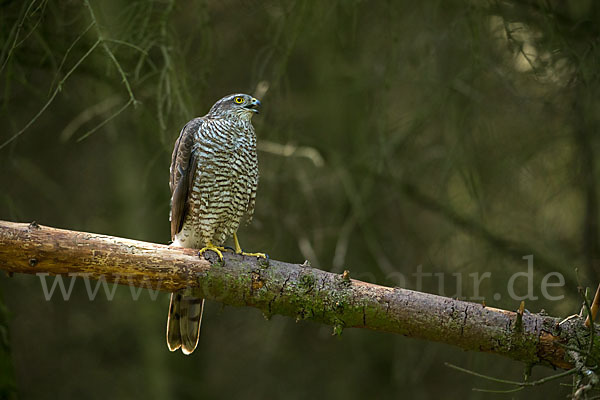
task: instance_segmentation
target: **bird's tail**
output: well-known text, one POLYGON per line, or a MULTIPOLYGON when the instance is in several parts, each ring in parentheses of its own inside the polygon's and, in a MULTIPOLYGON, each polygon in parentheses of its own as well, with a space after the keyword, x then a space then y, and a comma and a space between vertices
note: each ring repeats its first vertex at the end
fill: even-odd
POLYGON ((184 354, 189 355, 194 351, 198 343, 202 317, 204 304, 204 299, 193 297, 190 289, 184 289, 171 294, 170 304, 167 325, 166 339, 170 351, 175 351, 180 348, 184 354))

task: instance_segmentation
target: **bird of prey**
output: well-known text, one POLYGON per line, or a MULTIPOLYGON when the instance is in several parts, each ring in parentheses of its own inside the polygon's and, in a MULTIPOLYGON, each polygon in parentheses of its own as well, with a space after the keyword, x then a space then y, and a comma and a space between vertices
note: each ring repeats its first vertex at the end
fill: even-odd
MULTIPOLYGON (((233 235, 236 253, 242 253, 236 233, 241 221, 250 220, 254 209, 258 179, 258 165, 255 133, 251 120, 261 105, 260 101, 247 94, 233 94, 218 100, 206 115, 189 121, 182 129, 174 147, 170 169, 171 210, 170 214, 172 246, 199 249, 200 254, 208 250, 215 251, 221 259, 226 239, 233 235)), ((184 289, 171 294, 166 336, 169 349, 175 351, 180 348, 184 354, 191 354, 197 346, 204 303, 204 299, 194 297, 193 289, 184 289)), ((264 256, 261 252, 252 255, 264 256)))

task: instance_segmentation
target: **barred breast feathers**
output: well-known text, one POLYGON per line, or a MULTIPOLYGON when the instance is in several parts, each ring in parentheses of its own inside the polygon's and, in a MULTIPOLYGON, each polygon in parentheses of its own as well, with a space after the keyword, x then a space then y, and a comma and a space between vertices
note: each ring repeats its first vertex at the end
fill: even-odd
POLYGON ((174 152, 171 174, 174 184, 172 207, 172 216, 181 215, 180 226, 172 222, 175 235, 185 228, 179 237, 186 247, 202 247, 209 241, 215 244, 221 244, 237 230, 242 220, 250 220, 253 210, 258 178, 258 172, 254 129, 249 121, 234 121, 204 117, 203 119, 192 120, 182 131, 176 147, 181 150, 174 152), (183 192, 186 198, 182 200, 183 192), (177 211, 183 206, 183 211, 177 211), (187 185, 180 183, 186 181, 187 185), (189 157, 184 156, 189 153, 189 157))

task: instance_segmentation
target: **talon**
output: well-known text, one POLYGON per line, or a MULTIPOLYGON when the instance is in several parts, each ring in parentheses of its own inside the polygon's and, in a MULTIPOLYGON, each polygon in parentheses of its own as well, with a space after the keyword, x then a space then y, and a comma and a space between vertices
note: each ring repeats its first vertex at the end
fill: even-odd
POLYGON ((264 253, 249 253, 241 251, 238 254, 246 256, 250 256, 259 258, 263 258, 267 260, 269 259, 268 255, 264 253))
POLYGON ((223 256, 222 251, 226 251, 227 250, 223 247, 218 247, 211 244, 213 243, 208 243, 208 244, 205 248, 200 249, 198 254, 199 256, 203 255, 206 251, 214 251, 218 256, 221 262, 222 260, 223 262, 223 256))

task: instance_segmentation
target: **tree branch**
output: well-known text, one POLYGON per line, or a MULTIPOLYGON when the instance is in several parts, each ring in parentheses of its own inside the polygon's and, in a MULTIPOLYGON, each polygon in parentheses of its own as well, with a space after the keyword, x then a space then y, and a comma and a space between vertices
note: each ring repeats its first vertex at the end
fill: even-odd
MULTIPOLYGON (((347 271, 342 274, 335 274, 301 265, 224 253, 224 264, 211 252, 205 253, 210 262, 198 256, 198 251, 109 236, 44 227, 37 225, 0 221, 0 268, 10 273, 48 274, 80 276, 143 287, 171 291, 188 287, 197 287, 198 295, 227 305, 256 307, 267 315, 278 314, 332 325, 336 334, 347 328, 364 328, 455 345, 463 349, 493 353, 531 364, 540 364, 568 369, 575 365, 565 350, 582 349, 581 353, 587 353, 590 331, 585 327, 581 318, 569 318, 560 323, 557 318, 534 314, 519 314, 482 305, 404 289, 386 287, 351 279, 347 271)), ((600 348, 595 344, 589 359, 600 359, 600 348)))

